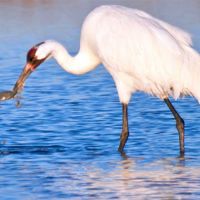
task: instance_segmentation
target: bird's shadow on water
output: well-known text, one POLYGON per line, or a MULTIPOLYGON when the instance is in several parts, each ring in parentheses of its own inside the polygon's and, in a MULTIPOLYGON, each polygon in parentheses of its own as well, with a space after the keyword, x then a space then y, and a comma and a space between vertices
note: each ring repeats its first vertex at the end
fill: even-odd
POLYGON ((73 153, 73 149, 69 150, 69 148, 63 145, 51 144, 44 144, 37 145, 33 144, 13 145, 3 144, 3 142, 0 146, 0 156, 19 155, 33 155, 31 156, 38 155, 51 155, 55 153, 58 154, 67 160, 74 160, 78 161, 82 160, 94 162, 110 162, 115 165, 120 165, 124 170, 135 167, 138 168, 144 168, 142 169, 148 168, 148 170, 152 170, 155 166, 159 168, 165 166, 165 167, 169 166, 174 167, 183 167, 192 166, 195 158, 185 155, 184 157, 178 155, 174 157, 172 156, 154 157, 153 159, 149 159, 152 155, 146 156, 148 155, 142 156, 134 155, 130 153, 126 153, 125 151, 121 153, 117 151, 113 154, 112 150, 106 150, 98 149, 94 150, 92 147, 92 151, 88 146, 83 152, 81 156, 79 151, 73 153), (69 156, 68 152, 72 152, 69 156))
POLYGON ((31 144, 23 145, 7 145, 1 144, 0 147, 0 155, 4 155, 19 154, 51 154, 57 152, 64 152, 66 148, 60 145, 29 145, 31 144))
MULTIPOLYGON (((2 141, 0 145, 0 155, 21 154, 44 154, 61 153, 69 151, 69 148, 63 145, 53 144, 39 144, 41 145, 33 144, 18 144, 10 145, 12 144, 7 144, 2 141)), ((105 149, 97 148, 95 149, 88 146, 84 148, 85 155, 88 155, 88 159, 90 157, 107 157, 109 158, 114 155, 111 151, 114 149, 105 149)), ((118 155, 121 159, 121 161, 136 160, 142 160, 148 162, 147 156, 131 156, 131 155, 130 151, 129 154, 124 151, 122 152, 115 151, 115 156, 118 155)), ((190 157, 182 155, 178 155, 177 157, 168 157, 173 160, 174 160, 184 166, 186 162, 190 160, 190 157)), ((152 160, 166 160, 169 158, 164 157, 159 157, 152 160)), ((70 150, 71 151, 73 151, 73 149, 70 150)))

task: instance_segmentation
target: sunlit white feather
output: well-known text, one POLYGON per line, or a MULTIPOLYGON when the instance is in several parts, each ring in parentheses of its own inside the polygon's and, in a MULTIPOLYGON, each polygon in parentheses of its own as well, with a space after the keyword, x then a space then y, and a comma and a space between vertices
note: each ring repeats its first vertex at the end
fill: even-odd
POLYGON ((194 95, 200 102, 199 76, 200 78, 200 55, 191 47, 192 43, 190 35, 184 31, 167 23, 157 19, 146 13, 141 11, 120 6, 101 6, 91 12, 84 21, 81 34, 80 51, 75 57, 70 56, 66 49, 60 44, 54 41, 47 41, 39 47, 36 56, 41 59, 50 53, 64 69, 69 72, 75 74, 82 74, 92 70, 99 64, 102 63, 112 76, 115 82, 119 94, 120 102, 128 104, 131 96, 135 91, 142 91, 156 96, 163 99, 170 95, 177 98, 183 95, 194 95))

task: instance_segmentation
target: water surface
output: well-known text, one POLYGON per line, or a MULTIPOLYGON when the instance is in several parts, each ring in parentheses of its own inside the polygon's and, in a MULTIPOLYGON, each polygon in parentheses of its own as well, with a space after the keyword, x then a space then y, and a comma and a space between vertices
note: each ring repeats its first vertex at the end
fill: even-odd
MULTIPOLYGON (((179 147, 178 142, 178 136, 173 117, 164 103, 156 98, 140 93, 134 95, 129 107, 129 117, 130 135, 124 155, 120 155, 117 150, 121 128, 121 108, 113 81, 109 75, 102 66, 83 76, 76 76, 65 73, 54 61, 48 61, 32 74, 26 84, 21 101, 21 107, 17 108, 14 100, 1 102, 0 109, 0 199, 107 199, 200 199, 200 193, 200 127, 199 123, 200 113, 200 107, 196 100, 191 97, 186 97, 173 103, 186 122, 186 156, 184 161, 178 158, 179 147)), ((57 0, 39 1, 8 0, 0 2, 0 53, 0 90, 7 90, 12 88, 25 63, 25 56, 28 49, 34 44, 47 39, 55 39, 62 42, 73 55, 78 51, 80 30, 82 21, 89 11, 98 5, 104 4, 109 2, 100 0, 96 1, 65 1, 57 0)), ((189 31, 193 36, 195 49, 200 50, 200 14, 199 10, 200 4, 198 0, 179 0, 169 1, 159 0, 114 1, 110 0, 109 4, 120 4, 144 10, 160 18, 189 31)))

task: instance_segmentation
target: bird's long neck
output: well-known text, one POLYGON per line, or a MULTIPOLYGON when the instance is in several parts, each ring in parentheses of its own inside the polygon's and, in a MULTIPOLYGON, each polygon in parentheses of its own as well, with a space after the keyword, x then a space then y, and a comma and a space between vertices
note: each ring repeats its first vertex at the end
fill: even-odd
POLYGON ((65 48, 60 44, 56 42, 57 43, 54 43, 53 51, 52 55, 56 60, 61 67, 66 71, 70 73, 78 75, 86 73, 92 70, 100 63, 99 59, 95 55, 90 52, 85 49, 87 48, 80 48, 80 50, 77 55, 73 56, 71 56, 65 48))

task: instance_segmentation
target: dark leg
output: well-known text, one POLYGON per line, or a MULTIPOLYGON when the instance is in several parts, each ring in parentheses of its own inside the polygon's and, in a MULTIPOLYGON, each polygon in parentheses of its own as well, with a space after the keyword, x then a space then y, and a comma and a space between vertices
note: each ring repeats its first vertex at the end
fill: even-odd
POLYGON ((122 132, 120 138, 120 144, 118 150, 118 151, 122 153, 125 145, 127 141, 129 135, 128 124, 128 105, 126 104, 122 104, 123 118, 123 123, 122 132))
POLYGON ((167 98, 163 100, 165 101, 165 102, 169 108, 173 115, 176 121, 176 126, 179 133, 179 137, 180 151, 180 155, 181 157, 184 156, 184 121, 180 116, 173 106, 168 98, 167 98))

